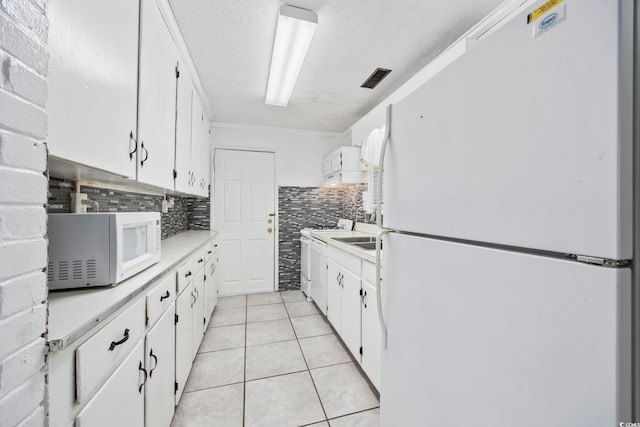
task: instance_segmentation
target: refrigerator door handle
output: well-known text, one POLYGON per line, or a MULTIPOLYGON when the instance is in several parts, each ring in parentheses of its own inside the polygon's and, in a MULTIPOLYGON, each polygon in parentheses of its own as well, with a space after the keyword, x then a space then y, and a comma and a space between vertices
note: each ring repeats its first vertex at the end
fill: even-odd
POLYGON ((377 201, 376 214, 377 212, 376 224, 380 230, 376 236, 376 284, 377 308, 381 331, 383 347, 387 349, 387 330, 383 315, 381 291, 381 242, 382 236, 395 231, 395 230, 384 227, 382 223, 382 190, 383 182, 384 160, 387 145, 391 138, 391 128, 392 110, 393 104, 387 105, 386 120, 386 128, 385 137, 381 148, 377 192, 377 201))
POLYGON ((379 228, 385 229, 382 223, 382 188, 383 182, 384 160, 387 144, 389 143, 391 135, 391 128, 392 110, 393 104, 389 104, 387 107, 386 118, 386 130, 380 153, 377 192, 376 211, 376 223, 379 228))
POLYGON ((376 236, 376 297, 378 317, 379 319, 382 337, 383 348, 387 349, 387 330, 383 315, 381 291, 382 282, 381 275, 381 255, 382 237, 386 234, 395 232, 395 230, 387 229, 381 229, 376 236))

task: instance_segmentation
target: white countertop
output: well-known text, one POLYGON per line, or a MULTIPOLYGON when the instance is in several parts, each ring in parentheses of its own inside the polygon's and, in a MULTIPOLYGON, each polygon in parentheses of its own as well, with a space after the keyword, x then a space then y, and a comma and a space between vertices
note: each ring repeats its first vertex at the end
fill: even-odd
POLYGON ((335 240, 334 238, 370 236, 374 237, 376 235, 359 231, 343 231, 329 232, 325 231, 321 232, 316 232, 312 231, 310 236, 349 253, 359 257, 364 260, 376 264, 376 251, 363 249, 353 245, 335 240))
POLYGON ((183 262, 197 249, 215 237, 218 233, 214 231, 187 231, 161 241, 161 258, 159 262, 115 286, 50 292, 48 297, 49 305, 48 342, 50 351, 60 350, 89 331, 99 323, 115 312, 183 262))

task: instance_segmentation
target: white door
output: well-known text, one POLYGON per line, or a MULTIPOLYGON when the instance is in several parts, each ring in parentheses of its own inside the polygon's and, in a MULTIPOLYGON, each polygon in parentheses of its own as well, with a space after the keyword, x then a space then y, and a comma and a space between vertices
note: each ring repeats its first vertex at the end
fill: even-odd
POLYGON ((387 347, 382 356, 381 425, 460 426, 462 420, 473 419, 478 426, 615 426, 630 418, 631 394, 631 299, 631 270, 597 266, 566 260, 403 235, 391 234, 385 237, 382 305, 387 328, 387 347))
POLYGON ((274 290, 275 192, 274 184, 275 160, 274 153, 215 149, 215 157, 214 228, 219 231, 218 241, 224 254, 220 262, 221 273, 220 294, 239 294, 274 290))

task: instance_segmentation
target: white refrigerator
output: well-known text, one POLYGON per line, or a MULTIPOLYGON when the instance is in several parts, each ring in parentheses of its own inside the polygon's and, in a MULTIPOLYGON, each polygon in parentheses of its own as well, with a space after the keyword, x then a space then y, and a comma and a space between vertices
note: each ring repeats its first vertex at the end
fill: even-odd
POLYGON ((633 184, 633 0, 570 0, 535 3, 501 24, 416 91, 392 107, 383 159, 384 227, 395 231, 384 236, 381 291, 388 343, 382 354, 381 426, 614 426, 631 421, 632 332, 633 184))

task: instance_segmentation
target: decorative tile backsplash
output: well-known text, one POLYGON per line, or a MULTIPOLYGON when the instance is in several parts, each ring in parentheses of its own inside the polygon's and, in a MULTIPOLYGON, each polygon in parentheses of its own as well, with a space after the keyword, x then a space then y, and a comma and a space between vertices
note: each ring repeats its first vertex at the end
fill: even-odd
POLYGON ((305 227, 316 228, 334 228, 339 218, 351 219, 355 222, 366 222, 362 202, 362 193, 366 188, 366 184, 346 185, 331 187, 278 187, 279 219, 279 290, 300 289, 300 230, 305 227))
MULTIPOLYGON (((278 187, 279 219, 279 290, 300 289, 300 252, 299 231, 304 227, 319 228, 335 228, 338 218, 347 218, 359 222, 367 222, 362 205, 362 193, 366 188, 365 184, 328 187, 278 187)), ((189 229, 208 230, 210 226, 210 198, 172 196, 176 203, 166 214, 162 214, 162 240, 189 229)), ((162 196, 83 186, 81 190, 89 195, 89 199, 98 202, 100 212, 161 211, 162 196)), ((71 211, 71 194, 74 190, 72 181, 51 177, 49 182, 48 213, 67 213, 71 211)), ((92 207, 88 207, 89 212, 96 210, 92 207)))
MULTIPOLYGON (((168 213, 162 215, 162 240, 189 229, 209 229, 210 218, 209 211, 210 202, 208 198, 172 196, 175 202, 174 207, 169 209, 168 213)), ((86 186, 82 186, 81 191, 88 194, 90 200, 96 201, 100 212, 112 212, 161 211, 162 196, 130 192, 86 186)), ((51 177, 49 183, 49 191, 47 212, 52 213, 66 213, 71 212, 71 194, 74 190, 72 181, 51 177)), ((88 212, 96 212, 95 208, 88 206, 88 212)))

